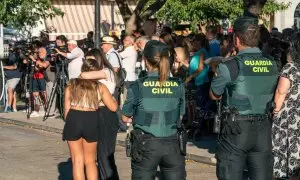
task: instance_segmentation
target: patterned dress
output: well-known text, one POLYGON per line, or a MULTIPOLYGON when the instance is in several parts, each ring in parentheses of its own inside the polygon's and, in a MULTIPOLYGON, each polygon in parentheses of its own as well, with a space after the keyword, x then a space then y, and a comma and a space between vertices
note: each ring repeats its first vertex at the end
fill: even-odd
POLYGON ((281 177, 290 177, 294 175, 298 175, 300 166, 300 64, 287 63, 283 68, 280 76, 289 79, 291 86, 283 104, 283 107, 278 114, 274 116, 272 128, 272 140, 274 160, 274 177, 278 178, 281 177))

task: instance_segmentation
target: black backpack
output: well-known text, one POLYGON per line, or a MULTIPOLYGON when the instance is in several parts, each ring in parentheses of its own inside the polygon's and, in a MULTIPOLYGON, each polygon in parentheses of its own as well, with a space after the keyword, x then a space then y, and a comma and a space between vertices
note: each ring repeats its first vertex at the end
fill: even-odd
POLYGON ((116 52, 113 51, 113 53, 115 53, 118 59, 119 65, 120 66, 117 72, 116 73, 116 89, 123 89, 125 79, 126 79, 127 72, 126 71, 122 66, 119 56, 116 52))

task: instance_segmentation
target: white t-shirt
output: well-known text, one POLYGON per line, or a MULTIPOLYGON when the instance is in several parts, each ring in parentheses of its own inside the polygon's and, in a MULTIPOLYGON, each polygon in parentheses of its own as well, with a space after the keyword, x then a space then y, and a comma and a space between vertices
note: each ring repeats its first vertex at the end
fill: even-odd
POLYGON ((81 73, 81 68, 83 63, 84 53, 80 48, 77 47, 74 49, 69 53, 67 53, 67 59, 70 60, 68 66, 68 71, 69 79, 78 78, 81 73))
POLYGON ((105 67, 102 71, 106 74, 107 78, 106 79, 102 79, 98 81, 100 82, 106 86, 111 94, 113 94, 115 92, 115 88, 116 86, 114 74, 110 69, 106 68, 105 67))
POLYGON ((126 71, 127 74, 126 77, 125 81, 136 81, 137 78, 136 75, 135 71, 137 58, 138 55, 137 52, 133 46, 132 46, 125 48, 125 50, 124 51, 119 53, 122 59, 122 66, 126 71))
POLYGON ((119 60, 119 58, 121 63, 121 58, 119 56, 118 52, 113 48, 112 48, 106 53, 106 57, 110 63, 113 68, 118 68, 120 67, 119 60))

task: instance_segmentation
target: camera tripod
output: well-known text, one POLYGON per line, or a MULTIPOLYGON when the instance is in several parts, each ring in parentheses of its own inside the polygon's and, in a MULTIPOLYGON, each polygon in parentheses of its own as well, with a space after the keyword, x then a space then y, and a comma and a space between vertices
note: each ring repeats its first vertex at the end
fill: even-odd
POLYGON ((58 101, 60 117, 63 119, 64 119, 64 104, 63 106, 64 100, 64 91, 68 78, 65 68, 66 68, 66 61, 60 57, 58 57, 58 61, 62 64, 60 65, 56 65, 57 72, 49 98, 46 106, 45 113, 43 120, 44 121, 49 117, 50 111, 53 104, 54 100, 56 97, 57 94, 58 96, 58 101))

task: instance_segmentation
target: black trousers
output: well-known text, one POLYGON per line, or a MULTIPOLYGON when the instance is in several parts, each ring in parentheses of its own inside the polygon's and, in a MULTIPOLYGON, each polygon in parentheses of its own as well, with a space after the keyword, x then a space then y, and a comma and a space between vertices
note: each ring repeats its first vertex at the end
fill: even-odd
POLYGON ((272 180, 272 172, 273 164, 271 148, 272 148, 271 139, 271 123, 266 119, 264 120, 258 120, 254 121, 250 120, 237 121, 241 129, 241 134, 237 135, 220 135, 218 139, 216 156, 217 160, 217 176, 219 180, 243 180, 243 173, 244 169, 248 169, 249 176, 251 180, 272 180))
POLYGON ((114 156, 115 151, 116 141, 118 129, 118 117, 116 113, 115 112, 111 112, 107 107, 101 107, 98 114, 99 114, 99 124, 98 122, 99 137, 97 151, 97 157, 99 173, 99 176, 101 180, 119 180, 119 178, 114 156))
POLYGON ((177 139, 165 138, 150 138, 144 140, 142 153, 143 159, 141 162, 136 162, 132 160, 131 164, 132 172, 132 180, 154 180, 157 171, 157 167, 160 167, 161 174, 164 180, 186 180, 185 161, 185 157, 180 154, 179 145, 177 139))

